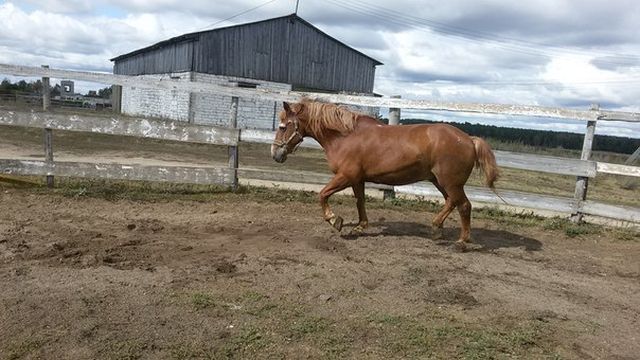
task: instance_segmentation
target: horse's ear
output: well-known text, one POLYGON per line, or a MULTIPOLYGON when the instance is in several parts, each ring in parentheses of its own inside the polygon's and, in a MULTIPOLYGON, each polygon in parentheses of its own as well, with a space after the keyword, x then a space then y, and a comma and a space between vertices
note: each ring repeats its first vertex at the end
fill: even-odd
POLYGON ((283 102, 283 107, 286 112, 289 113, 291 112, 291 109, 289 103, 285 102, 283 102))
POLYGON ((303 103, 299 103, 298 106, 299 106, 297 112, 296 110, 296 115, 297 115, 301 114, 304 108, 304 104, 303 103))

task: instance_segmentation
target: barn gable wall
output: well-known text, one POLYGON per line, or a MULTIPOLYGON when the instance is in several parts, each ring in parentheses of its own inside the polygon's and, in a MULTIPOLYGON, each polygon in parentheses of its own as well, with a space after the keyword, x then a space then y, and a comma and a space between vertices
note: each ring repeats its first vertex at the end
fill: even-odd
POLYGON ((280 18, 181 36, 178 40, 169 40, 157 46, 135 52, 115 59, 114 73, 131 75, 152 74, 164 74, 173 72, 192 71, 199 73, 238 77, 290 84, 296 89, 360 93, 372 93, 377 61, 345 45, 323 33, 305 21, 294 15, 280 18))

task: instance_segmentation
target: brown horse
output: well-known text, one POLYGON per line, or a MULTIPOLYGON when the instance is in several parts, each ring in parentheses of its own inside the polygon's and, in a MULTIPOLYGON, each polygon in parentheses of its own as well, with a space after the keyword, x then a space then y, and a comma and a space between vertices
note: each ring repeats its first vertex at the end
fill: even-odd
POLYGON ((463 188, 475 165, 479 165, 485 174, 486 185, 492 188, 498 175, 498 169, 492 149, 484 140, 470 136, 455 127, 445 124, 431 124, 392 126, 386 125, 369 116, 357 113, 336 105, 303 99, 300 103, 284 104, 284 110, 279 113, 279 127, 270 152, 275 161, 283 163, 305 137, 312 137, 323 147, 330 169, 335 175, 318 195, 325 219, 340 232, 343 220, 332 212, 328 204, 328 199, 332 194, 351 186, 357 201, 359 224, 352 230, 356 233, 361 233, 368 223, 364 205, 365 201, 364 190, 366 181, 391 185, 404 185, 423 180, 430 180, 444 196, 445 206, 432 222, 436 237, 440 237, 444 221, 454 208, 458 209, 462 224, 459 238, 456 245, 463 250, 470 241, 470 227, 471 205, 463 188))

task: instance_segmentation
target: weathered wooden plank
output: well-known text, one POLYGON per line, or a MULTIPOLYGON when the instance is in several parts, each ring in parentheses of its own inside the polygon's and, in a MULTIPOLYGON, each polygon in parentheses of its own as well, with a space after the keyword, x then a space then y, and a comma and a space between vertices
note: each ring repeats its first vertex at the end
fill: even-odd
MULTIPOLYGON (((46 111, 48 110, 51 104, 50 80, 48 77, 42 77, 42 98, 43 110, 46 111)), ((45 68, 49 68, 49 66, 47 65, 43 65, 40 67, 45 68)))
POLYGON ((543 172, 575 176, 596 177, 596 163, 592 161, 539 155, 517 153, 502 151, 494 151, 498 165, 504 167, 543 172))
MULTIPOLYGON (((591 158, 593 141, 595 136, 596 121, 588 121, 581 154, 581 160, 587 161, 591 158)), ((576 182, 574 194, 574 201, 579 205, 582 201, 586 200, 588 181, 588 177, 582 176, 578 176, 576 182)), ((576 208, 576 212, 571 217, 571 221, 578 223, 582 221, 582 214, 576 208)), ((592 110, 599 110, 599 106, 596 105, 592 110)))
MULTIPOLYGON (((390 125, 397 125, 400 123, 401 113, 401 109, 399 108, 389 108, 388 118, 389 124, 390 125)), ((401 98, 401 96, 399 95, 394 95, 390 97, 393 98, 401 98)))
MULTIPOLYGON (((240 142, 257 143, 263 143, 270 144, 274 142, 275 136, 275 132, 267 130, 247 129, 242 129, 240 133, 240 142)), ((300 147, 309 148, 322 149, 319 143, 313 139, 309 138, 305 138, 300 147)))
POLYGON ((323 174, 298 171, 282 171, 244 168, 238 168, 238 176, 241 178, 281 182, 305 183, 314 184, 325 184, 331 180, 332 176, 327 174, 323 174))
POLYGON ((231 185, 233 172, 227 168, 162 166, 132 165, 104 163, 56 162, 50 164, 44 161, 0 159, 0 173, 18 175, 50 175, 85 178, 94 178, 167 182, 202 184, 214 184, 231 185))
MULTIPOLYGON (((232 181, 233 182, 232 187, 234 191, 238 189, 238 179, 236 170, 239 166, 239 156, 238 147, 239 146, 236 145, 228 147, 229 161, 229 167, 234 173, 232 181)), ((236 129, 237 127, 238 108, 239 98, 237 97, 232 97, 231 105, 230 109, 229 128, 236 129)))
POLYGON ((121 114, 122 112, 122 86, 118 85, 112 85, 112 92, 111 96, 112 106, 112 111, 116 114, 121 114))
MULTIPOLYGON (((544 210, 565 213, 571 213, 574 208, 574 203, 572 199, 568 198, 564 198, 505 190, 498 190, 501 197, 511 206, 544 210)), ((395 187, 395 192, 420 196, 437 197, 442 197, 441 193, 430 183, 421 182, 415 184, 395 187)), ((471 201, 485 202, 489 203, 504 204, 504 202, 494 193, 489 189, 485 188, 467 186, 464 190, 471 201)))
POLYGON ((478 113, 544 117, 580 120, 605 120, 638 122, 640 119, 637 113, 628 113, 624 112, 577 110, 537 106, 494 104, 462 103, 442 102, 423 100, 399 99, 322 93, 277 91, 264 89, 251 89, 196 82, 183 82, 168 78, 159 79, 145 76, 133 76, 39 68, 35 67, 0 64, 0 74, 9 74, 19 76, 24 76, 64 78, 133 87, 154 88, 202 93, 213 93, 230 96, 235 96, 251 99, 261 99, 298 102, 302 96, 324 101, 370 107, 380 107, 478 113))
POLYGON ((601 110, 598 116, 598 120, 613 121, 636 122, 640 122, 640 113, 639 113, 612 111, 601 110))
POLYGON ((0 125, 10 125, 73 131, 140 137, 189 142, 225 145, 234 145, 238 144, 239 130, 220 127, 187 124, 182 122, 147 119, 115 117, 102 117, 87 115, 71 115, 47 113, 27 112, 17 112, 0 110, 0 125))
MULTIPOLYGON (((45 161, 50 164, 54 163, 53 142, 53 131, 46 127, 43 131, 45 161)), ((52 188, 54 187, 54 179, 53 175, 47 175, 46 178, 47 187, 52 188)))
POLYGON ((625 162, 625 165, 633 165, 634 162, 639 158, 640 158, 640 147, 638 147, 629 157, 625 162))
POLYGON ((636 177, 640 177, 640 167, 636 166, 623 165, 600 162, 597 162, 597 173, 603 173, 620 175, 636 177))
POLYGON ((160 79, 150 76, 140 76, 118 75, 102 73, 53 69, 43 69, 35 67, 10 65, 0 64, 0 74, 9 74, 19 76, 45 76, 53 78, 58 78, 79 80, 107 84, 118 85, 126 87, 134 87, 158 89, 172 90, 188 92, 205 93, 212 93, 230 96, 236 96, 249 99, 272 98, 284 101, 295 101, 299 100, 300 96, 270 91, 263 89, 251 89, 197 82, 183 82, 169 77, 160 79))
POLYGON ((612 205, 600 203, 588 200, 581 202, 579 209, 580 213, 615 219, 633 222, 640 223, 640 209, 632 207, 617 205, 612 205))
MULTIPOLYGON (((281 182, 303 183, 308 184, 319 184, 323 185, 327 183, 332 179, 333 175, 299 171, 285 171, 269 170, 249 168, 238 168, 238 176, 242 178, 270 181, 281 182)), ((381 184, 369 183, 365 183, 365 187, 370 188, 388 190, 393 189, 393 186, 381 184)))

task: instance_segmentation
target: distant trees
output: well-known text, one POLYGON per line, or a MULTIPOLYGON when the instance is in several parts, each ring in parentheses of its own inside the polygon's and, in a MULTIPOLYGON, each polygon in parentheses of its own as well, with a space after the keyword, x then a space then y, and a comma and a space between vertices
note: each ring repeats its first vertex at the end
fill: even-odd
POLYGON ((24 80, 14 83, 5 78, 0 84, 0 91, 7 92, 14 92, 37 93, 41 93, 43 88, 41 80, 31 81, 33 82, 27 82, 24 80))
MULTIPOLYGON (((10 80, 5 78, 0 83, 0 92, 9 93, 36 93, 41 94, 43 88, 42 81, 38 79, 38 80, 28 82, 24 80, 21 80, 16 83, 12 83, 10 80)), ((107 99, 111 97, 112 90, 110 86, 98 90, 96 93, 98 97, 107 99)), ((55 84, 54 86, 50 88, 51 94, 54 97, 61 94, 61 89, 59 84, 55 84)))
POLYGON ((99 89, 97 93, 98 97, 106 99, 111 98, 112 92, 112 88, 111 86, 100 89, 99 89))

